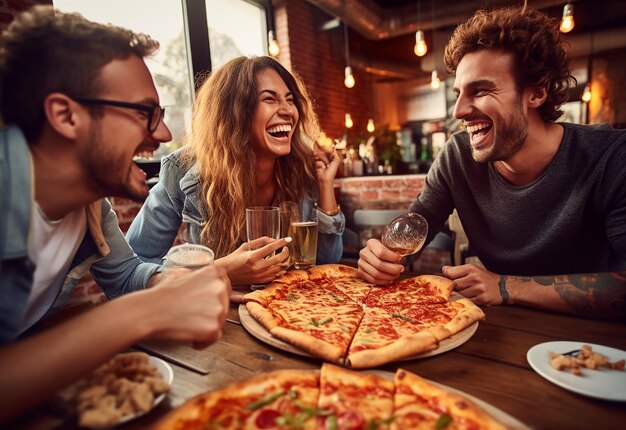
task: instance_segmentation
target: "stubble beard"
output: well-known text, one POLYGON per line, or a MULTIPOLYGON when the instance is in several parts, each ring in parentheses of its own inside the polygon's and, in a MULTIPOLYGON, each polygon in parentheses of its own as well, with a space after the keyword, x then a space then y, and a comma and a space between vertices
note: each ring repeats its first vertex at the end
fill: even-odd
POLYGON ((104 197, 118 197, 127 198, 138 201, 143 201, 148 197, 148 192, 147 188, 140 187, 141 189, 133 186, 132 179, 130 173, 130 167, 125 159, 123 155, 117 155, 112 152, 111 145, 107 145, 102 136, 100 130, 99 123, 97 120, 92 122, 92 127, 90 133, 90 144, 87 151, 83 155, 83 160, 88 172, 91 172, 92 185, 98 194, 104 197))
POLYGON ((481 163, 488 162, 503 161, 509 159, 521 149, 528 134, 528 121, 522 110, 521 94, 517 100, 510 115, 506 118, 500 116, 499 121, 493 122, 500 125, 500 130, 494 130, 494 142, 490 151, 483 154, 477 151, 472 148, 472 153, 474 160, 481 163))

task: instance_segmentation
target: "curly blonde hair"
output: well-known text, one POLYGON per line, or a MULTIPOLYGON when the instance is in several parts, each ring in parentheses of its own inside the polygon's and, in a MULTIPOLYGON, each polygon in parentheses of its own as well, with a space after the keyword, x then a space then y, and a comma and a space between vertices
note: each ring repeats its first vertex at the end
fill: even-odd
POLYGON ((449 71, 455 73, 460 62, 466 54, 485 49, 500 49, 513 53, 516 64, 514 68, 518 91, 527 88, 547 88, 547 99, 538 110, 546 121, 554 121, 562 115, 561 105, 567 101, 570 87, 577 82, 570 72, 566 43, 558 28, 558 21, 539 11, 522 7, 508 7, 490 11, 479 10, 467 21, 457 27, 445 48, 444 61, 449 71))
POLYGON ((256 160, 251 141, 251 125, 258 98, 257 74, 269 67, 277 72, 294 96, 294 103, 299 113, 299 119, 292 139, 290 154, 278 158, 273 172, 277 186, 275 200, 299 202, 303 197, 315 198, 317 194, 314 166, 312 160, 313 145, 320 133, 318 119, 314 112, 311 100, 301 79, 291 73, 271 57, 249 57, 241 56, 230 61, 214 72, 210 74, 197 93, 192 118, 192 131, 186 138, 183 159, 188 166, 195 165, 200 178, 202 209, 209 216, 201 232, 201 242, 214 250, 218 258, 226 255, 235 250, 238 242, 245 234, 245 208, 252 206, 256 188, 256 160))

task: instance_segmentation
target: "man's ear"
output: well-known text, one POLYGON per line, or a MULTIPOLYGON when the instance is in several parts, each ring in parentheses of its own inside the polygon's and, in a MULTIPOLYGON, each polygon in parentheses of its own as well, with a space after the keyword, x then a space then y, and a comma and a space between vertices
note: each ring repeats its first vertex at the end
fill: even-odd
POLYGON ((547 89, 544 87, 537 87, 529 89, 530 92, 528 100, 528 107, 533 108, 537 108, 541 106, 545 101, 547 97, 547 89))
POLYGON ((78 131, 78 127, 80 126, 82 117, 78 111, 79 104, 66 95, 61 93, 50 93, 44 100, 43 108, 46 119, 52 129, 64 137, 70 139, 76 139, 78 131))

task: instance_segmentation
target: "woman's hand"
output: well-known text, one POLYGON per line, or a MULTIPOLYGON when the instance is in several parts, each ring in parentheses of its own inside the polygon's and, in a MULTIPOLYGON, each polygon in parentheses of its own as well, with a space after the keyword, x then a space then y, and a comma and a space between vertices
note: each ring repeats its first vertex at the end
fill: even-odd
POLYGON ((289 252, 286 245, 291 242, 291 238, 273 239, 267 237, 264 237, 242 244, 239 248, 230 254, 215 261, 215 265, 225 268, 233 285, 240 285, 259 284, 271 282, 278 274, 284 271, 289 257, 289 252), (276 251, 280 251, 273 255, 268 258, 267 257, 276 251))
POLYGON ((313 151, 316 175, 319 183, 329 182, 333 181, 342 162, 343 158, 341 154, 333 147, 331 151, 324 151, 320 146, 316 144, 313 151))

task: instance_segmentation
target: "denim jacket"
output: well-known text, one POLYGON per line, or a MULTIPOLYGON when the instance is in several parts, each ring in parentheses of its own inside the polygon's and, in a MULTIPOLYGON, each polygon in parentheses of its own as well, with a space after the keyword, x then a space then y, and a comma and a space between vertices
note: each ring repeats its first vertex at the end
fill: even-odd
MULTIPOLYGON (((152 189, 149 196, 127 232, 127 239, 141 260, 158 263, 172 245, 182 223, 186 223, 188 228, 188 240, 193 243, 200 243, 200 233, 209 216, 201 211, 200 180, 195 165, 188 169, 183 168, 180 158, 181 150, 162 158, 159 182, 152 189)), ((317 264, 334 263, 339 261, 343 253, 342 235, 345 228, 345 216, 342 212, 332 217, 318 210, 318 241, 317 264)), ((308 199, 300 203, 304 206, 312 207, 313 202, 308 199)))
MULTIPOLYGON (((31 226, 31 210, 34 200, 34 174, 28 146, 20 130, 14 127, 0 129, 0 344, 10 342, 18 336, 31 289, 35 267, 28 254, 28 244, 31 226)), ((116 214, 107 200, 103 199, 86 206, 88 230, 73 259, 62 287, 47 315, 57 310, 65 304, 76 284, 89 271, 108 297, 113 298, 131 291, 144 289, 149 278, 160 266, 141 262, 132 251, 119 228, 116 214)))

